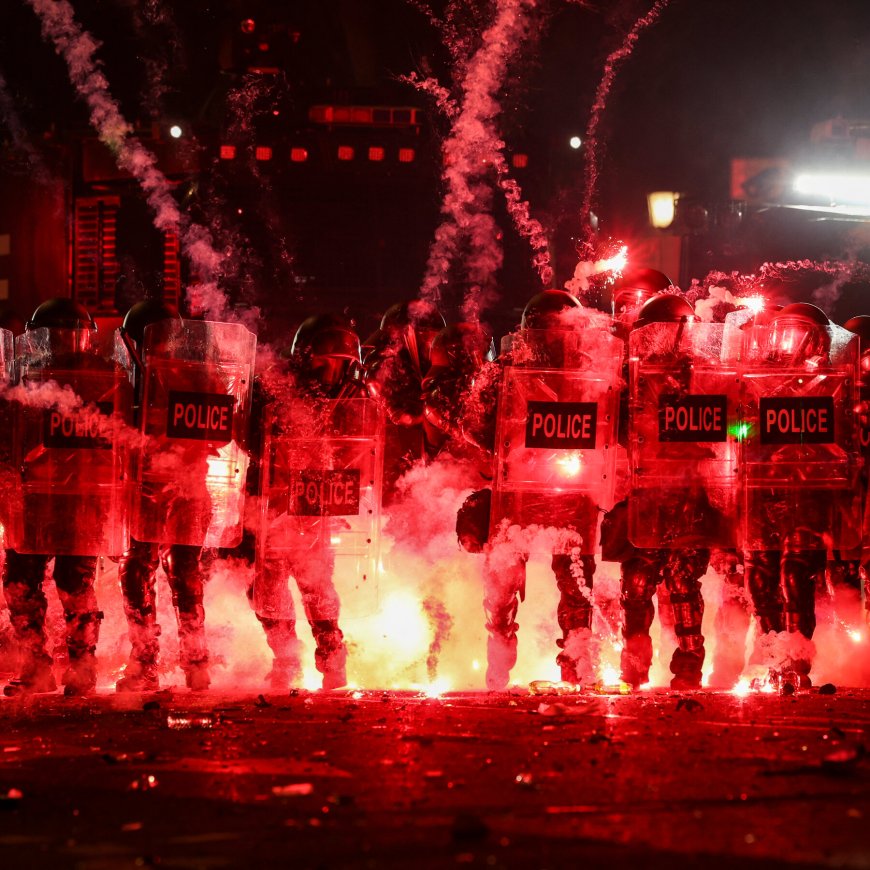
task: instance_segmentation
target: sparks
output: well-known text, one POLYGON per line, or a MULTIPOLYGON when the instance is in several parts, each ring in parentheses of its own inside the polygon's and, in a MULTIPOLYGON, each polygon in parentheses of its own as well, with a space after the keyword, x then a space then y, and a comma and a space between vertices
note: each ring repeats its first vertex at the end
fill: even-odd
POLYGON ((603 685, 608 686, 613 686, 617 685, 621 682, 619 670, 612 666, 606 665, 601 668, 600 678, 603 685))
POLYGON ((738 697, 745 697, 750 694, 752 688, 749 680, 741 677, 738 682, 731 691, 732 694, 738 697))
POLYGON ((743 297, 735 300, 740 306, 749 309, 753 314, 757 314, 764 310, 766 302, 765 297, 758 295, 743 297))
POLYGON ((611 272, 609 280, 616 280, 626 268, 628 260, 628 245, 622 245, 616 254, 607 259, 596 261, 594 270, 596 273, 611 272))
POLYGON ((565 476, 573 477, 580 473, 582 465, 582 458, 580 452, 572 452, 558 457, 556 461, 565 476))
POLYGON ((405 653, 424 649, 430 634, 427 623, 421 611, 419 602, 409 594, 395 593, 384 601, 382 612, 379 616, 379 626, 384 637, 402 649, 405 653))
POLYGON ((450 690, 450 682, 445 678, 438 678, 425 689, 425 695, 430 698, 438 698, 446 692, 450 690))

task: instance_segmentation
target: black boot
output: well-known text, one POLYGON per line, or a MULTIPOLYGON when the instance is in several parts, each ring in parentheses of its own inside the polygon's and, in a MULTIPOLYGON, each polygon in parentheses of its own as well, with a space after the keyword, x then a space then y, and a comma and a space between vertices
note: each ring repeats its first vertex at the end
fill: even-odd
POLYGON ((56 691, 57 685, 52 669, 52 660, 43 652, 34 654, 28 651, 24 653, 23 658, 17 676, 8 683, 3 689, 3 694, 7 697, 13 697, 23 695, 49 693, 56 691))
POLYGON ((295 621, 290 619, 274 619, 257 615, 266 635, 268 644, 274 655, 272 668, 267 677, 272 691, 283 692, 301 684, 303 674, 302 665, 302 645, 296 634, 295 621))
POLYGON ((180 655, 180 663, 184 674, 187 687, 193 691, 204 691, 210 687, 210 677, 208 666, 209 659, 204 624, 204 610, 202 605, 197 605, 191 610, 183 613, 177 609, 180 655))
POLYGON ((671 660, 670 669, 674 675, 671 681, 671 688, 687 690, 701 689, 702 683, 702 668, 704 660, 704 651, 702 646, 699 650, 691 650, 679 649, 675 650, 671 660))
POLYGON ((147 692, 159 690, 158 661, 160 627, 152 615, 129 625, 129 634, 131 642, 131 654, 122 677, 117 682, 115 688, 117 692, 147 692))
POLYGON ((323 675, 322 687, 327 690, 341 688, 347 684, 346 669, 347 650, 343 638, 343 634, 335 621, 328 620, 314 622, 311 626, 316 645, 315 654, 315 662, 317 670, 323 675))
POLYGON ((96 689, 96 650, 103 613, 98 611, 75 614, 67 614, 67 644, 69 655, 69 665, 63 676, 64 693, 68 698, 90 694, 96 689))

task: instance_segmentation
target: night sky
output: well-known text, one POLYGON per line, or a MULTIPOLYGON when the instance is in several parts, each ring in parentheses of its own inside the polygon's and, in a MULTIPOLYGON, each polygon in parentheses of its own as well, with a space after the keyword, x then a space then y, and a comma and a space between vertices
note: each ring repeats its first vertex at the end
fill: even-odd
MULTIPOLYGON (((811 124, 836 116, 870 117, 870 4, 863 0, 673 0, 657 24, 642 35, 633 56, 621 67, 602 126, 605 150, 599 211, 604 234, 629 238, 646 224, 645 192, 672 188, 712 200, 727 200, 731 156, 795 155, 806 151, 811 124)), ((433 28, 412 4, 398 1, 310 0, 283 3, 132 0, 78 0, 73 4, 82 22, 103 44, 100 53, 110 85, 129 119, 182 122, 203 147, 220 139, 227 120, 226 94, 241 83, 246 44, 238 26, 247 17, 278 34, 269 50, 282 68, 268 100, 253 103, 254 125, 270 131, 300 123, 312 102, 431 105, 396 77, 415 70, 434 73, 449 84, 449 57, 433 28)), ((503 128, 508 150, 529 153, 530 168, 520 179, 536 213, 561 241, 562 255, 569 264, 581 193, 582 154, 568 148, 568 137, 583 133, 604 60, 650 2, 543 2, 537 45, 516 71, 504 93, 503 128)), ((0 67, 11 102, 38 150, 47 132, 65 141, 87 131, 86 114, 72 93, 63 63, 40 37, 36 16, 22 0, 6 0, 0 9, 0 67)), ((440 201, 436 142, 445 129, 432 110, 423 136, 431 145, 411 184, 413 242, 404 242, 404 261, 378 278, 377 293, 409 295, 422 272, 440 201)), ((317 272, 301 248, 311 243, 298 213, 314 201, 324 223, 343 209, 342 195, 320 181, 298 194, 276 190, 288 213, 283 231, 302 271, 317 272)), ((534 289, 525 247, 507 228, 504 283, 534 289)), ((388 236, 395 212, 386 206, 376 233, 388 236)), ((380 237, 366 240, 356 257, 384 242, 380 237)), ((350 208, 345 239, 361 219, 350 208)), ((369 201, 383 199, 380 189, 366 182, 369 201)), ((463 12, 467 33, 477 26, 474 16, 463 12)), ((334 282, 352 282, 344 270, 334 282)), ((408 200, 397 210, 408 215, 408 200)))

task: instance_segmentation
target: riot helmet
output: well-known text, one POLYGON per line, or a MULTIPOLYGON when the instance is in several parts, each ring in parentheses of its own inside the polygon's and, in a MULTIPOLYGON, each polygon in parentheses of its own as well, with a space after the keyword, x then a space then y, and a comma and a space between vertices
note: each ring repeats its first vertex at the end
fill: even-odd
POLYGON ((328 387, 338 386, 346 379, 352 366, 360 366, 360 339, 347 320, 335 314, 309 316, 298 328, 291 347, 291 357, 306 375, 328 387))
POLYGON ((821 309, 811 303, 797 302, 786 306, 774 314, 771 320, 768 334, 766 355, 769 361, 785 364, 800 364, 815 358, 827 356, 830 349, 829 319, 821 309))
POLYGON ((436 305, 426 300, 416 299, 397 303, 387 309, 381 320, 380 327, 381 331, 392 336, 403 335, 410 351, 417 354, 424 368, 429 358, 430 348, 435 337, 446 325, 446 321, 436 305))
POLYGON ((565 321, 565 313, 583 308, 582 303, 573 295, 567 291, 559 289, 548 289, 537 294, 528 301, 522 313, 521 324, 521 329, 562 329, 569 328, 570 324, 565 321))
POLYGON ((861 362, 862 377, 866 378, 870 371, 870 315, 856 315, 848 320, 843 324, 844 328, 850 332, 858 336, 859 342, 859 350, 861 362))
POLYGON ((674 294, 661 294, 649 299, 642 305, 632 325, 632 329, 639 329, 654 323, 684 323, 694 319, 694 310, 690 303, 684 297, 674 294))
POLYGON ((870 315, 857 315, 844 322, 843 327, 850 332, 858 336, 861 346, 862 352, 865 350, 870 350, 870 315))
POLYGON ((437 332, 444 328, 446 323, 442 314, 434 304, 425 300, 416 299, 397 303, 387 309, 381 320, 380 328, 385 330, 394 329, 400 329, 408 325, 412 325, 416 328, 437 332))
POLYGON ((133 305, 126 314, 121 328, 124 333, 137 347, 141 349, 146 326, 165 320, 180 320, 180 315, 176 308, 159 299, 147 299, 133 305))
POLYGON ((25 333, 32 333, 41 329, 48 329, 50 350, 53 354, 70 353, 86 353, 94 348, 97 325, 85 306, 68 297, 56 297, 41 303, 35 310, 25 326, 25 333))
POLYGON ((430 372, 436 369, 449 369, 458 373, 465 373, 475 371, 487 360, 494 356, 494 348, 491 337, 478 323, 458 323, 444 328, 436 336, 431 345, 431 365, 430 372))
POLYGON ((620 321, 628 321, 630 326, 633 316, 644 303, 672 286, 671 280, 663 273, 657 270, 649 268, 634 268, 624 271, 612 286, 612 305, 614 318, 620 321))

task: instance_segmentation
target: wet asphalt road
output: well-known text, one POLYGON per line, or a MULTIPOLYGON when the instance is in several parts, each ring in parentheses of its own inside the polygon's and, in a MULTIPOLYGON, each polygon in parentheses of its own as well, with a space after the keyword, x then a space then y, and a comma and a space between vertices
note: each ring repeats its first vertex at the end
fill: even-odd
POLYGON ((168 693, 123 697, 104 694, 82 702, 47 695, 27 702, 0 700, 0 867, 206 867, 278 865, 292 867, 694 867, 815 865, 870 868, 870 759, 862 755, 870 724, 870 691, 840 690, 834 695, 736 697, 715 693, 551 696, 463 694, 431 699, 408 693, 301 693, 293 696, 168 693))

